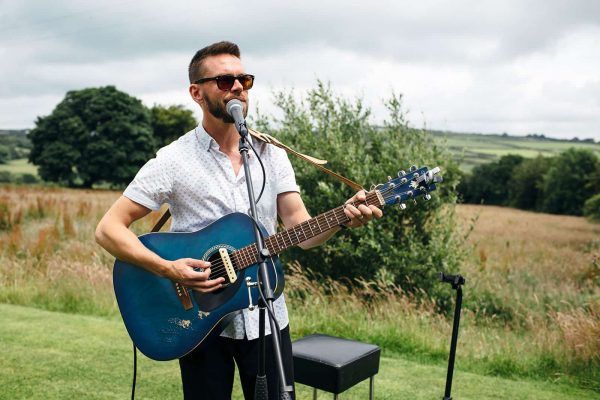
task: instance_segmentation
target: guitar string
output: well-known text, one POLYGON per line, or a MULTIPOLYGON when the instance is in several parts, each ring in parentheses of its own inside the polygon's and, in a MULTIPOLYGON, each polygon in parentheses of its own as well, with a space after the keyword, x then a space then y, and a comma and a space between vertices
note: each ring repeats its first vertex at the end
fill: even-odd
MULTIPOLYGON (((225 277, 226 273, 224 265, 221 260, 217 260, 212 264, 211 269, 212 270, 211 277, 214 275, 217 277, 225 277), (221 274, 225 271, 225 275, 221 274)), ((280 238, 283 242, 284 246, 287 246, 286 239, 280 234, 297 229, 300 225, 307 225, 308 221, 305 221, 293 227, 288 230, 277 233, 267 238, 267 240, 276 241, 275 245, 278 245, 278 239, 274 236, 280 235, 280 238)), ((337 208, 331 211, 336 218, 336 221, 340 221, 340 217, 347 217, 343 211, 343 208, 337 208)), ((250 261, 249 265, 255 264, 254 254, 248 254, 250 255, 243 254, 243 261, 247 262, 250 261)), ((319 220, 326 218, 327 212, 314 218, 313 221, 316 222, 320 230, 319 220)), ((328 226, 327 230, 331 228, 336 225, 328 226)), ((237 268, 238 272, 242 268, 237 268)), ((298 235, 295 232, 295 234, 298 239, 298 235)), ((326 220, 321 222, 327 223, 326 220)), ((237 251, 244 250, 244 248, 237 251)), ((305 231, 305 228, 301 229, 305 231)), ((352 204, 355 205, 354 201, 352 204)), ((249 245, 248 247, 253 245, 249 245)))
MULTIPOLYGON (((222 277, 226 278, 228 274, 222 260, 218 260, 211 264, 211 272, 210 279, 216 279, 222 277)), ((390 198, 389 193, 394 191, 394 187, 390 187, 380 192, 385 201, 390 198)), ((336 218, 336 221, 338 216, 345 216, 347 215, 343 212, 343 208, 339 209, 331 210, 336 218)), ((250 265, 255 264, 254 255, 243 255, 244 261, 251 261, 250 265)), ((324 217, 327 212, 316 217, 315 218, 318 227, 318 219, 324 217)), ((288 230, 280 232, 279 233, 288 232, 296 228, 297 227, 293 227, 288 230)), ((267 238, 267 240, 276 236, 278 233, 277 233, 267 238)), ((285 246, 286 245, 284 237, 282 237, 285 246)), ((243 268, 237 268, 238 272, 243 268)), ((300 226, 308 221, 304 221, 306 222, 299 224, 300 226)), ((355 203, 353 202, 350 204, 355 205, 355 203)), ((244 248, 237 250, 239 251, 244 249, 244 248)), ((368 204, 368 201, 363 202, 368 204)), ((235 265, 233 269, 236 269, 235 265)), ((246 246, 246 248, 250 246, 246 246)))
MULTIPOLYGON (((226 277, 227 274, 222 260, 218 260, 211 264, 211 279, 213 276, 217 277, 226 277)), ((244 254, 241 255, 243 262, 251 262, 247 265, 251 265, 255 263, 254 254, 244 254)), ((331 210, 336 218, 336 221, 340 221, 340 217, 344 217, 346 216, 342 208, 331 210)), ((271 236, 266 239, 271 241, 275 240, 275 245, 278 246, 279 242, 275 236, 286 231, 282 231, 271 236)), ((324 213, 314 218, 314 220, 320 228, 319 220, 323 219, 327 213, 324 213)), ((302 223, 289 229, 288 231, 296 229, 300 226, 307 225, 307 220, 302 223)), ((282 236, 280 238, 283 242, 284 246, 287 246, 286 239, 282 236)), ((246 247, 238 250, 243 252, 245 248, 252 246, 250 245, 246 247)), ((325 219, 322 223, 328 223, 325 219)), ((243 268, 236 268, 239 271, 243 268)), ((302 228, 303 232, 306 228, 302 228)), ((333 226, 327 228, 332 228, 333 226)), ((298 238, 297 233, 296 236, 298 238)))
MULTIPOLYGON (((227 272, 223 261, 221 259, 211 263, 211 272, 210 279, 217 279, 221 277, 227 277, 227 272)), ((394 187, 389 187, 380 192, 385 201, 391 198, 390 194, 394 191, 394 187)), ((337 220, 339 216, 346 216, 342 208, 337 208, 332 211, 337 220)), ((243 254, 243 261, 250 261, 252 266, 255 257, 252 255, 247 256, 243 254)), ((306 223, 306 221, 285 231, 280 232, 271 236, 266 240, 273 238, 278 234, 296 229, 296 227, 306 223)), ((319 226, 318 221, 319 218, 323 218, 327 212, 314 218, 315 222, 317 222, 317 226, 319 226)), ((239 251, 253 245, 250 245, 238 250, 239 251)), ((283 241, 284 245, 286 245, 285 239, 281 237, 283 241)), ((354 205, 357 203, 353 202, 348 204, 354 205)), ((243 268, 237 268, 238 272, 243 268)), ((367 201, 360 204, 368 203, 368 199, 367 201)), ((418 178, 418 182, 422 180, 418 178)), ((233 269, 236 269, 235 265, 233 269)), ((276 237, 275 240, 277 242, 276 237)))

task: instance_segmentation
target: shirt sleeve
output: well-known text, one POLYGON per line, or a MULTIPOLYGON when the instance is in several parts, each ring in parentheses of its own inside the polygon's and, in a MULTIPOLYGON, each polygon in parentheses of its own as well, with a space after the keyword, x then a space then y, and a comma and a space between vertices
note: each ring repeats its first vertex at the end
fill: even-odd
POLYGON ((159 209, 162 204, 168 203, 172 192, 173 173, 174 171, 173 164, 169 162, 168 158, 159 151, 156 158, 149 160, 139 171, 133 180, 124 191, 123 195, 133 201, 155 211, 159 209))
POLYGON ((273 169, 276 173, 277 178, 275 184, 275 188, 276 194, 287 192, 298 192, 300 191, 295 178, 295 174, 286 152, 282 149, 271 146, 274 150, 273 165, 273 169))

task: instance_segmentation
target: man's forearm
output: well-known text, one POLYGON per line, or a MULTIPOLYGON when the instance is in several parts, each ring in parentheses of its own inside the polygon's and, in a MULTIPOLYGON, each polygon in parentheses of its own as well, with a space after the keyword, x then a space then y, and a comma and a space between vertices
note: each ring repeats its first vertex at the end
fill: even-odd
POLYGON ((169 266, 169 261, 165 260, 144 246, 133 232, 126 227, 115 223, 112 223, 108 222, 101 222, 98 226, 95 237, 97 243, 118 259, 144 268, 151 272, 164 276, 166 271, 169 266))

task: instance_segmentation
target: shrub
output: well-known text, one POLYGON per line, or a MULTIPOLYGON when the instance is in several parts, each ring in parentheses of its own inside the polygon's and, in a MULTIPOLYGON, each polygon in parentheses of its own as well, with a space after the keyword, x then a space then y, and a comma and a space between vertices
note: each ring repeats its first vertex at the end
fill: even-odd
MULTIPOLYGON (((381 183, 387 175, 395 175, 397 170, 407 170, 410 165, 441 167, 445 180, 433 194, 433 199, 426 203, 422 200, 416 206, 409 204, 407 210, 401 211, 394 207, 385 209, 383 218, 360 229, 353 229, 337 235, 317 251, 303 251, 296 248, 283 255, 284 260, 295 260, 321 274, 338 279, 343 278, 373 280, 385 280, 399 285, 404 289, 415 292, 425 289, 433 296, 438 271, 457 271, 462 256, 460 243, 456 234, 454 214, 458 168, 443 148, 437 145, 427 131, 409 128, 402 107, 402 97, 394 95, 385 102, 390 115, 381 127, 369 122, 370 112, 359 99, 351 101, 334 94, 328 85, 318 82, 317 87, 308 91, 304 99, 298 100, 289 92, 275 93, 275 102, 284 115, 280 119, 258 116, 257 128, 271 133, 298 151, 328 160, 329 168, 365 185, 381 183)), ((339 205, 354 194, 352 190, 305 162, 291 157, 297 180, 309 211, 314 216, 339 205)))
POLYGON ((0 183, 13 183, 15 179, 15 176, 9 171, 0 171, 0 183))
POLYGON ((583 210, 584 216, 591 220, 600 222, 600 192, 590 198, 584 203, 583 210))

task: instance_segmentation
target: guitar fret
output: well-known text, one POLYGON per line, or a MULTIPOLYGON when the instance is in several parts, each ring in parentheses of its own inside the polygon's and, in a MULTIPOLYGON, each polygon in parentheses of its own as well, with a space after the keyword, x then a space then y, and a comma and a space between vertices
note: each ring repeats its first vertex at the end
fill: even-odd
POLYGON ((310 220, 307 221, 302 224, 308 226, 309 230, 310 228, 311 233, 311 237, 315 235, 313 234, 312 230, 312 227, 310 226, 310 222, 309 222, 310 220))
POLYGON ((275 254, 277 254, 280 250, 280 249, 276 234, 266 240, 265 243, 266 246, 269 251, 275 254))
POLYGON ((278 245, 276 236, 270 236, 265 242, 265 244, 267 248, 270 251, 276 252, 277 251, 279 246, 278 245))

